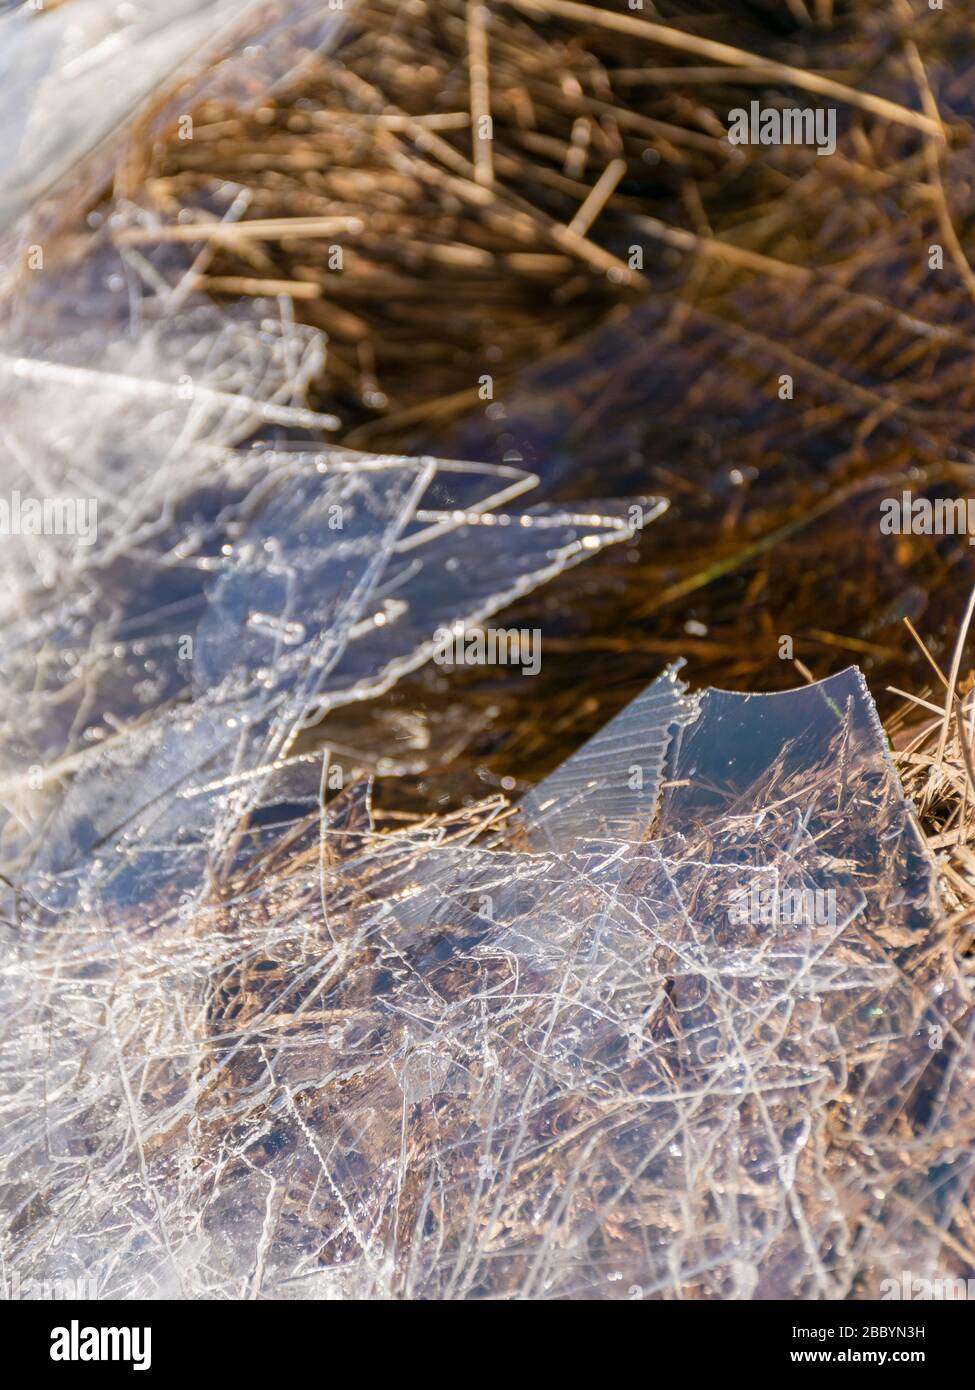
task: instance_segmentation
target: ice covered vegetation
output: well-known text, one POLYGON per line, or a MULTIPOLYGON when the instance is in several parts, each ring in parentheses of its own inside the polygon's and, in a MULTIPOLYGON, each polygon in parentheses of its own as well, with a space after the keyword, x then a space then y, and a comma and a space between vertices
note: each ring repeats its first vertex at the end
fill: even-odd
MULTIPOLYGON (((500 795, 445 813, 381 823, 373 813, 375 777, 392 770, 381 756, 343 758, 343 777, 319 727, 330 712, 384 692, 433 657, 439 633, 463 634, 534 588, 657 519, 666 501, 533 503, 534 476, 515 466, 360 453, 324 443, 335 420, 307 405, 306 387, 328 366, 325 335, 296 323, 286 296, 220 308, 194 286, 201 246, 160 236, 156 214, 120 197, 101 217, 45 242, 45 273, 8 276, 0 313, 0 489, 9 509, 0 557, 0 1046, 3 1269, 82 1281, 100 1297, 734 1298, 874 1296, 886 1271, 942 1267, 946 1234, 970 1184, 973 1096, 972 1023, 943 938, 935 871, 891 763, 872 699, 855 668, 793 692, 764 696, 688 690, 675 667, 648 671, 646 691, 516 805, 500 795)), ((208 215, 232 226, 244 208, 230 195, 208 215)))

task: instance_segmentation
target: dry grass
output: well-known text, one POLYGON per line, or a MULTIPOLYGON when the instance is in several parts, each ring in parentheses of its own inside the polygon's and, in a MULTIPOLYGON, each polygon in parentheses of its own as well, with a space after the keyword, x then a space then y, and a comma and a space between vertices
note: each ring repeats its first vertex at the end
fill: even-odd
MULTIPOLYGON (((199 242, 199 284, 219 297, 291 292, 299 316, 329 333, 329 361, 316 404, 341 415, 347 444, 494 458, 516 454, 566 493, 653 491, 671 496, 672 513, 622 565, 616 556, 557 585, 544 603, 547 666, 532 691, 484 674, 410 683, 388 703, 424 706, 488 729, 457 762, 533 779, 604 721, 666 658, 687 653, 693 682, 770 690, 858 662, 870 678, 933 847, 945 857, 946 901, 965 923, 972 898, 971 826, 975 808, 968 739, 971 676, 946 672, 972 572, 966 538, 880 537, 876 499, 906 486, 931 495, 970 488, 975 460, 975 297, 968 229, 975 216, 968 6, 935 12, 847 3, 679 4, 648 18, 562 0, 504 0, 487 8, 467 0, 365 0, 352 10, 336 54, 306 62, 289 86, 245 113, 233 102, 193 97, 193 140, 178 138, 171 94, 128 153, 116 187, 152 208, 153 223, 125 240, 199 242), (727 110, 756 96, 766 104, 812 98, 838 104, 841 148, 830 160, 796 147, 731 148, 724 138, 727 110), (247 204, 241 222, 215 225, 226 186, 247 204), (476 383, 490 372, 498 405, 490 420, 476 383), (779 401, 775 387, 782 371, 795 378, 795 400, 779 401), (926 267, 931 242, 945 245, 944 271, 926 267), (779 659, 780 634, 793 637, 795 660, 779 659), (552 477, 554 455, 571 456, 571 467, 552 477), (490 142, 476 136, 485 116, 494 123, 490 142)), ((539 620, 533 599, 511 621, 539 620)))
POLYGON ((903 784, 914 804, 928 845, 937 860, 948 936, 966 973, 975 971, 972 950, 975 939, 975 755, 975 670, 968 668, 963 678, 959 677, 972 610, 970 604, 959 634, 951 667, 946 675, 926 650, 917 634, 913 634, 928 660, 935 681, 917 694, 907 694, 902 706, 888 720, 887 729, 903 784))
MULTIPOLYGON (((890 716, 897 707, 886 686, 915 690, 929 668, 902 624, 909 617, 944 664, 973 575, 965 538, 881 537, 877 524, 878 498, 907 486, 933 497, 970 488, 975 457, 975 315, 968 229, 975 217, 970 5, 910 14, 861 4, 673 4, 664 21, 555 1, 493 4, 486 19, 464 0, 367 0, 352 11, 337 53, 308 62, 290 84, 246 113, 232 100, 167 97, 163 122, 149 120, 120 171, 117 189, 151 208, 158 239, 199 239, 198 284, 218 297, 291 292, 297 316, 329 333, 329 364, 314 404, 343 418, 342 441, 353 446, 524 461, 562 496, 660 492, 673 508, 636 551, 576 574, 516 616, 546 629, 546 664, 531 692, 490 676, 463 683, 462 701, 491 725, 467 762, 536 778, 636 692, 667 658, 687 653, 693 683, 772 690, 794 683, 796 667, 779 656, 779 636, 791 635, 800 664, 818 678, 856 660, 890 716), (837 101, 840 147, 828 160, 800 147, 731 147, 724 138, 731 107, 822 100, 837 101), (240 223, 214 230, 232 195, 246 204, 240 223), (179 140, 174 113, 186 107, 194 116, 193 140, 179 140), (930 244, 945 246, 944 269, 928 269, 930 244), (494 123, 487 149, 474 130, 485 113, 494 123), (778 399, 781 374, 794 377, 794 399, 778 399), (533 715, 539 696, 552 717, 542 729, 533 715), (494 402, 479 397, 483 374, 493 377, 494 402)), ((401 697, 450 705, 454 694, 420 683, 401 697)))
MULTIPOLYGON (((546 474, 551 454, 571 454, 572 466, 553 486, 580 496, 611 488, 669 494, 673 513, 622 566, 615 556, 560 583, 545 601, 547 667, 531 691, 484 673, 408 682, 386 705, 421 701, 439 717, 483 730, 455 760, 469 778, 516 770, 531 781, 609 717, 664 659, 687 653, 694 683, 775 689, 858 662, 868 674, 932 848, 942 857, 946 904, 964 934, 975 906, 975 780, 971 747, 975 676, 950 659, 957 618, 972 579, 965 538, 879 537, 876 497, 907 486, 933 494, 970 487, 975 463, 975 293, 966 233, 975 211, 966 6, 917 16, 905 3, 882 15, 861 4, 676 5, 666 23, 563 0, 513 0, 488 7, 465 0, 365 0, 351 11, 337 54, 306 62, 288 87, 245 113, 233 102, 192 97, 193 140, 178 138, 171 92, 128 149, 113 190, 139 199, 155 217, 118 237, 128 247, 178 240, 197 251, 198 285, 219 297, 290 293, 300 317, 329 333, 328 375, 316 385, 319 406, 341 414, 347 444, 521 458, 546 474), (804 94, 839 104, 842 144, 831 160, 799 148, 731 148, 724 139, 727 110, 754 97, 780 103, 804 94), (500 410, 488 421, 476 383, 490 372, 500 410), (218 222, 227 188, 246 207, 240 222, 218 222), (938 239, 945 246, 945 271, 927 273, 927 248, 938 239), (795 377, 796 399, 781 403, 773 388, 783 370, 795 377), (780 634, 793 636, 795 659, 779 659, 780 634), (475 133, 485 117, 494 123, 489 142, 475 133)), ((534 598, 511 621, 538 621, 534 598)))
MULTIPOLYGON (((519 0, 485 7, 462 0, 369 0, 355 9, 338 55, 309 63, 289 88, 248 112, 216 99, 195 104, 193 141, 148 123, 115 188, 148 208, 146 228, 119 241, 198 243, 197 284, 217 297, 290 293, 298 316, 329 333, 328 374, 316 384, 316 406, 344 418, 344 444, 494 458, 517 454, 567 496, 659 492, 673 499, 669 518, 629 552, 578 571, 508 616, 511 625, 544 625, 545 665, 536 683, 497 673, 422 674, 354 717, 356 741, 418 708, 446 729, 451 764, 420 783, 420 801, 481 790, 504 772, 531 782, 601 724, 671 656, 688 653, 692 683, 773 690, 859 662, 882 702, 901 777, 940 866, 945 922, 916 952, 919 980, 945 942, 969 990, 975 905, 975 676, 966 658, 972 567, 966 537, 880 536, 876 499, 904 487, 930 492, 970 488, 975 467, 975 289, 969 231, 975 217, 969 6, 921 15, 853 3, 670 5, 666 25, 562 0, 519 0), (840 152, 824 161, 807 149, 732 149, 723 138, 731 106, 794 100, 799 91, 841 104, 840 152), (241 223, 215 225, 230 196, 244 209, 241 223), (494 377, 494 415, 477 394, 483 372, 494 377), (795 379, 795 397, 782 401, 776 388, 783 372, 795 379), (945 245, 945 269, 928 267, 931 242, 945 245), (474 133, 486 115, 495 129, 487 147, 474 133), (793 637, 794 657, 780 657, 781 635, 793 637)), ((254 981, 243 975, 215 986, 210 1026, 219 1033, 254 981)), ((962 1267, 972 1267, 975 1212, 961 1204, 945 1240, 962 1267)), ((929 1150, 903 1158, 904 1171, 936 1169, 955 1136, 934 1133, 929 1150)), ((254 969, 276 990, 288 972, 264 957, 254 969)))

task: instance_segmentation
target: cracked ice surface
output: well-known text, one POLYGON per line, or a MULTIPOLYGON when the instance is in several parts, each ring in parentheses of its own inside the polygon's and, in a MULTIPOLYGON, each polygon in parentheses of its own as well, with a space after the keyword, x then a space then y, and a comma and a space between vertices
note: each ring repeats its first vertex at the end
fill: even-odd
MULTIPOLYGON (((710 691, 690 698, 670 671, 529 797, 509 825, 500 801, 394 833, 376 832, 364 782, 336 796, 326 810, 256 830, 207 889, 173 819, 140 851, 168 866, 129 881, 88 879, 82 901, 56 909, 23 892, 6 954, 8 1263, 43 1259, 117 1294, 431 1297, 844 1296, 909 1253, 914 1269, 930 1257, 967 1185, 969 1158, 951 1147, 949 1127, 968 1111, 972 1077, 962 1007, 933 957, 934 875, 897 786, 862 679, 852 670, 806 690, 759 698, 710 691), (831 907, 799 919, 735 912, 743 890, 773 904, 797 892, 831 907), (929 1046, 934 1027, 948 1039, 940 1053, 929 1046), (621 768, 635 784, 629 801, 622 797, 621 768), (178 897, 182 871, 196 890, 178 897)), ((265 805, 316 798, 318 767, 306 760, 267 771, 265 805)), ((183 801, 185 826, 208 801, 183 801)))
MULTIPOLYGON (((233 314, 196 296, 184 250, 125 241, 153 215, 134 206, 115 208, 108 227, 4 302, 0 322, 3 493, 96 498, 99 538, 10 536, 2 548, 0 915, 0 1136, 4 1270, 92 1278, 99 1296, 752 1297, 869 1295, 890 1271, 939 1269, 946 1234, 970 1184, 971 1023, 938 928, 933 872, 889 764, 874 708, 857 672, 787 695, 688 694, 672 670, 509 813, 502 800, 380 834, 362 781, 323 804, 327 754, 294 752, 298 734, 327 711, 382 690, 428 657, 438 626, 480 622, 527 589, 630 533, 623 505, 520 507, 534 480, 515 469, 349 453, 312 442, 335 422, 306 408, 302 393, 325 366, 325 339, 294 324, 285 302, 233 314)), ((64 116, 78 112, 85 71, 66 103, 35 112, 64 156, 64 116)), ((161 76, 134 65, 105 129, 161 76)), ((268 45, 269 80, 295 56, 268 45)), ((44 162, 32 198, 59 170, 44 162)), ((202 211, 235 221, 244 205, 202 211)), ((0 167, 0 216, 12 208, 0 167)), ((318 41, 316 6, 300 6, 318 41)), ((189 47, 174 27, 172 61, 189 47)), ((194 7, 206 23, 227 7, 194 7)))
MULTIPOLYGON (((331 976, 352 962, 329 920, 331 845, 318 827, 329 754, 294 752, 296 738, 327 711, 380 692, 429 658, 442 624, 476 624, 567 567, 633 535, 632 504, 523 505, 537 479, 521 470, 434 459, 356 454, 314 442, 334 422, 306 408, 303 391, 325 365, 325 338, 294 324, 285 301, 227 313, 194 294, 180 253, 134 258, 113 234, 131 223, 130 213, 2 304, 0 398, 4 447, 1 481, 12 515, 23 497, 97 503, 97 527, 40 535, 15 528, 0 552, 5 586, 0 657, 0 864, 4 876, 0 1141, 6 1269, 49 1270, 52 1278, 90 1272, 100 1294, 230 1293, 291 1288, 305 1273, 304 1235, 279 1262, 276 1195, 252 1251, 249 1196, 199 1184, 252 1146, 253 1118, 235 1090, 255 1048, 282 1072, 284 1089, 261 1113, 290 1116, 315 1153, 326 1134, 304 1124, 300 1077, 277 1047, 290 1026, 311 1032, 297 1044, 317 1075, 319 1043, 341 1055, 334 1017, 321 1027, 331 976), (253 966, 263 986, 288 996, 245 1037, 234 975, 253 966), (301 960, 284 938, 295 932, 310 954, 301 960)), ((372 1225, 354 1213, 360 1199, 321 1179, 342 1213, 330 1241, 372 1225)), ((390 846, 394 857, 451 842, 446 823, 390 846)), ((280 1191, 285 1228, 293 1228, 290 1179, 280 1191)), ((314 1229, 318 1182, 304 1194, 314 1229)), ((647 498, 644 521, 666 505, 647 498)), ((370 1270, 379 1235, 366 1239, 370 1270)))
MULTIPOLYGON (((56 535, 11 534, 2 549, 4 645, 0 654, 3 822, 0 845, 9 864, 30 863, 30 891, 43 898, 49 878, 58 903, 108 874, 125 902, 140 892, 125 880, 153 874, 182 883, 191 854, 221 866, 239 839, 233 827, 259 806, 265 781, 306 725, 333 708, 379 693, 429 658, 439 626, 480 622, 558 572, 632 535, 633 508, 621 502, 566 507, 522 502, 538 480, 520 469, 424 458, 363 455, 313 442, 336 421, 306 408, 303 393, 326 365, 325 336, 294 323, 287 300, 224 311, 193 291, 182 247, 136 257, 118 235, 142 219, 131 209, 3 303, 0 319, 0 408, 3 414, 3 490, 10 499, 53 498, 89 511, 98 538, 70 525, 56 535)), ((658 516, 666 504, 646 498, 642 519, 658 516)))
POLYGON ((323 364, 325 343, 269 305, 255 319, 225 314, 185 291, 185 267, 161 257, 149 270, 97 236, 88 256, 7 309, 0 362, 6 490, 98 498, 98 544, 70 536, 9 538, 2 655, 4 946, 3 1132, 7 1266, 93 1279, 102 1295, 489 1296, 842 1296, 887 1270, 932 1261, 968 1184, 968 1159, 951 1138, 970 1115, 969 1022, 936 939, 933 874, 889 766, 872 704, 857 673, 784 696, 689 695, 670 671, 506 818, 500 801, 397 833, 376 833, 362 784, 335 797, 322 817, 325 756, 293 749, 307 723, 387 686, 429 657, 438 627, 481 621, 566 566, 630 535, 626 505, 522 506, 534 479, 518 471, 431 459, 361 456, 293 437, 331 423, 304 410, 301 391, 323 364), (82 341, 63 325, 71 306, 123 271, 141 288, 116 331, 82 341), (760 905, 794 896, 829 909, 790 921, 760 905))

